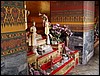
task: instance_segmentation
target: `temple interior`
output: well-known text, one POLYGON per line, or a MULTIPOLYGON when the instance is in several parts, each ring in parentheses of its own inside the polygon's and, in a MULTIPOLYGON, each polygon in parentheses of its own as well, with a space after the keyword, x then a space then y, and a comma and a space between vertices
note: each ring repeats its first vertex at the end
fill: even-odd
POLYGON ((99 1, 1 1, 1 75, 99 75, 99 1))

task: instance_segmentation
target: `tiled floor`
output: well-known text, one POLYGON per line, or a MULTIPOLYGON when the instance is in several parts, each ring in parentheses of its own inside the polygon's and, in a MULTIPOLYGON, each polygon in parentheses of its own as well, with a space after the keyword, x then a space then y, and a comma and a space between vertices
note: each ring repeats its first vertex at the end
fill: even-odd
POLYGON ((89 61, 86 65, 79 65, 77 66, 71 71, 70 72, 68 75, 99 75, 99 47, 98 45, 95 49, 95 51, 94 55, 89 61))

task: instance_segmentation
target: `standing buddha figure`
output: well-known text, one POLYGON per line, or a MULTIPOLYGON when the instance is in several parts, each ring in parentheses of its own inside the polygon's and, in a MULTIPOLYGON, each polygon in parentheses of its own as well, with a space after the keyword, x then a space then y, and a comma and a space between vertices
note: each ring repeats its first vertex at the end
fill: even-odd
POLYGON ((36 31, 35 22, 33 20, 33 25, 30 29, 30 32, 32 32, 32 46, 36 46, 37 45, 36 36, 36 31))

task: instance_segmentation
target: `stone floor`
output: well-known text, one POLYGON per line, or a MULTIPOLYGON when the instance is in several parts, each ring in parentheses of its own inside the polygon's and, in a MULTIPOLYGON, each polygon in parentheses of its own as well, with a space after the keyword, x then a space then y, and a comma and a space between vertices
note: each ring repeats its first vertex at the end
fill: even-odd
POLYGON ((71 71, 70 72, 68 75, 99 75, 99 45, 95 48, 95 52, 94 55, 89 61, 86 65, 79 65, 77 66, 71 71))

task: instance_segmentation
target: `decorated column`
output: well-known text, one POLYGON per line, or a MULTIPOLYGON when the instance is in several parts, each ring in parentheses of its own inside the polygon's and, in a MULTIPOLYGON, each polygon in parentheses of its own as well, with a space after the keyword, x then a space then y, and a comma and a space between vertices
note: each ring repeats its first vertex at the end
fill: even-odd
POLYGON ((28 51, 26 41, 25 22, 25 15, 24 2, 22 1, 1 1, 1 75, 27 75, 27 49, 28 51))
POLYGON ((95 2, 93 1, 51 1, 50 5, 51 7, 51 24, 55 24, 58 23, 63 26, 66 25, 68 25, 71 30, 72 30, 73 34, 74 35, 69 38, 69 42, 68 47, 73 50, 79 50, 80 56, 80 63, 84 64, 88 64, 87 63, 92 56, 93 56, 94 52, 93 46, 94 42, 94 6, 95 2))

